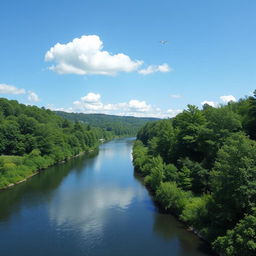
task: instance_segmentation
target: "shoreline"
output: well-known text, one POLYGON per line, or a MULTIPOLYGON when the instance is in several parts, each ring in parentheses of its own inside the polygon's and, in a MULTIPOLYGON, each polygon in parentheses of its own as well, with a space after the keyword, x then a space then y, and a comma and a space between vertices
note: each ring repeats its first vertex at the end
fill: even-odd
POLYGON ((143 184, 152 197, 152 199, 154 202, 157 208, 162 212, 166 214, 169 214, 175 217, 179 222, 183 224, 185 229, 189 232, 193 233, 195 235, 201 240, 207 244, 211 250, 213 256, 221 256, 215 251, 214 251, 211 245, 211 242, 209 241, 200 234, 197 230, 192 227, 194 226, 189 226, 186 222, 180 219, 178 215, 174 213, 170 210, 165 210, 160 203, 156 200, 154 195, 155 195, 154 191, 148 186, 144 183, 144 178, 146 178, 142 176, 134 166, 134 172, 142 179, 143 183, 143 184))
POLYGON ((61 164, 66 162, 70 160, 71 159, 78 157, 87 153, 90 153, 88 154, 95 152, 99 150, 99 146, 113 140, 118 139, 125 138, 129 138, 129 136, 115 136, 114 138, 107 140, 102 141, 98 146, 92 149, 90 149, 87 151, 81 152, 76 155, 70 157, 64 160, 58 161, 60 162, 53 163, 53 164, 48 166, 48 167, 36 170, 35 173, 34 173, 19 181, 14 183, 11 183, 4 187, 0 188, 0 192, 3 191, 13 188, 14 186, 25 182, 29 179, 38 174, 46 169, 55 165, 61 164))
POLYGON ((14 183, 11 183, 5 187, 1 188, 0 187, 0 192, 3 191, 10 189, 17 185, 25 182, 34 176, 39 174, 41 172, 52 166, 65 163, 70 160, 74 158, 78 157, 87 153, 90 153, 88 154, 95 152, 99 149, 99 145, 97 148, 91 149, 87 151, 82 152, 76 155, 70 157, 64 160, 62 160, 51 165, 45 168, 39 169, 35 171, 36 172, 19 181, 14 183))

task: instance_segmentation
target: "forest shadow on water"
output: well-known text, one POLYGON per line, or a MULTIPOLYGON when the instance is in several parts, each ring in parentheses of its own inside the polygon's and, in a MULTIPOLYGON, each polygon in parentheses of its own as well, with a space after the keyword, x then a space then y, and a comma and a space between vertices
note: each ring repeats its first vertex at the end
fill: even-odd
MULTIPOLYGON (((165 241, 170 242, 173 240, 178 240, 182 248, 182 252, 179 256, 191 255, 191 248, 195 247, 195 243, 197 250, 205 255, 210 255, 215 256, 217 255, 211 248, 210 244, 200 238, 195 234, 191 231, 190 231, 186 225, 177 219, 177 217, 168 212, 164 209, 159 204, 154 198, 152 191, 148 191, 148 194, 151 200, 148 203, 148 209, 154 213, 154 221, 153 228, 154 232, 164 239, 165 241)), ((145 186, 143 179, 134 169, 134 178, 143 186, 145 186)))
POLYGON ((57 164, 44 170, 42 170, 36 175, 24 182, 16 185, 8 189, 0 191, 0 222, 8 220, 11 214, 18 213, 22 204, 25 203, 27 207, 34 206, 43 202, 37 199, 46 200, 50 201, 55 189, 60 185, 63 180, 70 172, 74 172, 78 173, 82 171, 86 164, 89 168, 93 163, 93 158, 99 153, 96 151, 92 152, 88 155, 87 154, 81 155, 71 159, 66 162, 57 164))

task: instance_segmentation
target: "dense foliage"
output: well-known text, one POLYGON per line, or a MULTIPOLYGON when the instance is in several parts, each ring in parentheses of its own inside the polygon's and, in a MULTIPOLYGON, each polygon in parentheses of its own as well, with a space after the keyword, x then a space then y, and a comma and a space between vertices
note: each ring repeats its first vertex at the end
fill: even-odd
POLYGON ((73 121, 77 121, 92 125, 92 126, 99 127, 107 131, 109 131, 113 133, 113 135, 120 136, 135 136, 140 128, 148 122, 154 121, 158 119, 154 118, 141 118, 129 116, 120 116, 101 114, 95 114, 73 113, 69 113, 60 111, 56 111, 55 113, 60 116, 66 119, 73 121))
POLYGON ((188 105, 188 108, 174 118, 146 124, 138 133, 133 152, 133 160, 136 171, 145 177, 144 181, 154 193, 157 201, 166 209, 174 213, 191 226, 201 235, 212 242, 214 249, 222 255, 232 255, 236 256, 247 255, 256 255, 256 218, 255 214, 256 198, 256 95, 252 97, 242 99, 235 103, 231 101, 228 105, 215 108, 205 104, 201 111, 196 106, 188 105))
POLYGON ((105 140, 112 138, 112 134, 100 128, 94 128, 88 125, 77 122, 72 122, 60 117, 50 110, 43 109, 33 106, 27 106, 20 104, 16 101, 0 98, 0 188, 5 187, 12 183, 15 183, 33 174, 39 169, 45 168, 57 162, 65 160, 82 152, 87 152, 97 147, 101 139, 105 140))

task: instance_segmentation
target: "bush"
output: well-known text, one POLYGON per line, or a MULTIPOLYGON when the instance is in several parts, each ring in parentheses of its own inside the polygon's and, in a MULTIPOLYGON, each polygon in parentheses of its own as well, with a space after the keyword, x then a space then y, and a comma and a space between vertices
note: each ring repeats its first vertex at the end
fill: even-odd
POLYGON ((2 168, 2 171, 3 173, 14 172, 17 166, 13 163, 7 162, 6 164, 5 162, 2 168))
POLYGON ((156 198, 160 203, 166 210, 171 210, 175 213, 179 215, 181 214, 185 207, 188 203, 192 195, 190 192, 186 192, 179 188, 178 188, 176 183, 174 182, 163 182, 165 183, 161 183, 161 184, 157 190, 156 194, 156 198))
POLYGON ((23 163, 23 157, 17 156, 0 156, 0 166, 2 166, 6 163, 12 163, 16 165, 19 165, 23 163))
POLYGON ((144 179, 144 184, 147 186, 151 186, 152 178, 150 175, 147 175, 144 179))
POLYGON ((212 199, 211 195, 204 195, 200 197, 191 197, 188 201, 181 215, 181 219, 189 224, 205 235, 206 235, 206 230, 203 229, 209 225, 208 212, 208 205, 212 200, 212 199))

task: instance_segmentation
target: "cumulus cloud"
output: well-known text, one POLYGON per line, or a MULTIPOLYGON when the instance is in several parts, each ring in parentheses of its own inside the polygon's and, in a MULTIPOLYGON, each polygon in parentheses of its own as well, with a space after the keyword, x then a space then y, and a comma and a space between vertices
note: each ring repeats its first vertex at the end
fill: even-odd
POLYGON ((125 103, 126 107, 130 110, 137 112, 146 112, 150 111, 151 107, 152 109, 151 105, 149 105, 144 101, 135 100, 131 100, 127 103, 125 103))
MULTIPOLYGON (((236 102, 236 98, 235 97, 231 95, 226 95, 228 96, 220 96, 219 98, 222 102, 226 104, 226 103, 231 102, 231 101, 236 102)), ((214 107, 217 107, 221 104, 219 103, 214 101, 210 101, 206 100, 202 102, 201 101, 201 105, 209 104, 207 105, 214 107)))
POLYGON ((14 94, 12 95, 25 94, 26 92, 26 90, 25 89, 21 89, 11 85, 4 84, 0 84, 0 93, 3 94, 14 94))
POLYGON ((100 100, 101 96, 100 94, 90 93, 87 94, 87 95, 81 98, 82 101, 94 103, 92 102, 98 102, 100 100))
POLYGON ((142 69, 137 72, 140 74, 147 75, 158 72, 165 72, 163 73, 171 71, 171 69, 168 64, 165 63, 161 65, 156 66, 158 65, 151 65, 146 68, 147 69, 142 69))
POLYGON ((90 92, 86 95, 80 98, 81 99, 73 102, 73 107, 75 110, 79 110, 83 112, 95 112, 107 110, 112 109, 112 104, 110 107, 110 104, 106 105, 105 105, 100 101, 101 97, 101 95, 99 94, 90 92))
POLYGON ((29 91, 28 94, 28 100, 31 102, 39 102, 40 100, 38 96, 35 92, 29 91))
POLYGON ((94 74, 103 75, 114 75, 120 72, 131 72, 137 70, 143 63, 143 61, 133 60, 128 56, 122 53, 115 54, 113 55, 108 52, 103 50, 103 43, 98 35, 85 35, 81 37, 73 39, 70 43, 64 44, 57 43, 46 52, 45 57, 45 61, 55 62, 55 65, 50 66, 50 69, 60 74, 67 74, 90 75, 94 74))
POLYGON ((202 102, 201 101, 201 105, 205 105, 206 104, 213 107, 217 107, 218 105, 218 103, 213 101, 206 101, 206 100, 202 102))
POLYGON ((163 111, 159 108, 152 105, 143 100, 133 99, 126 102, 114 103, 108 103, 106 104, 101 101, 101 95, 96 93, 91 92, 86 95, 82 97, 78 100, 74 101, 72 106, 66 109, 62 108, 57 108, 52 105, 47 106, 49 109, 70 112, 93 113, 99 113, 116 115, 123 116, 149 117, 167 118, 172 117, 181 112, 183 110, 175 109, 170 109, 167 111, 163 111))
POLYGON ((125 102, 113 104, 103 104, 100 99, 101 99, 101 95, 99 94, 90 92, 79 100, 73 102, 73 106, 74 110, 78 110, 87 113, 99 113, 97 112, 107 113, 115 111, 127 112, 140 113, 138 112, 143 113, 147 112, 151 110, 151 105, 148 104, 144 101, 135 100, 135 99, 128 101, 130 102, 125 102))
POLYGON ((36 102, 40 101, 39 97, 38 96, 35 92, 30 91, 26 91, 26 90, 22 88, 18 88, 14 86, 5 84, 0 84, 0 94, 4 94, 19 95, 27 95, 27 99, 31 102, 36 102))
POLYGON ((220 96, 220 99, 225 103, 227 103, 231 101, 236 102, 236 98, 235 97, 231 95, 226 95, 228 96, 220 96))

